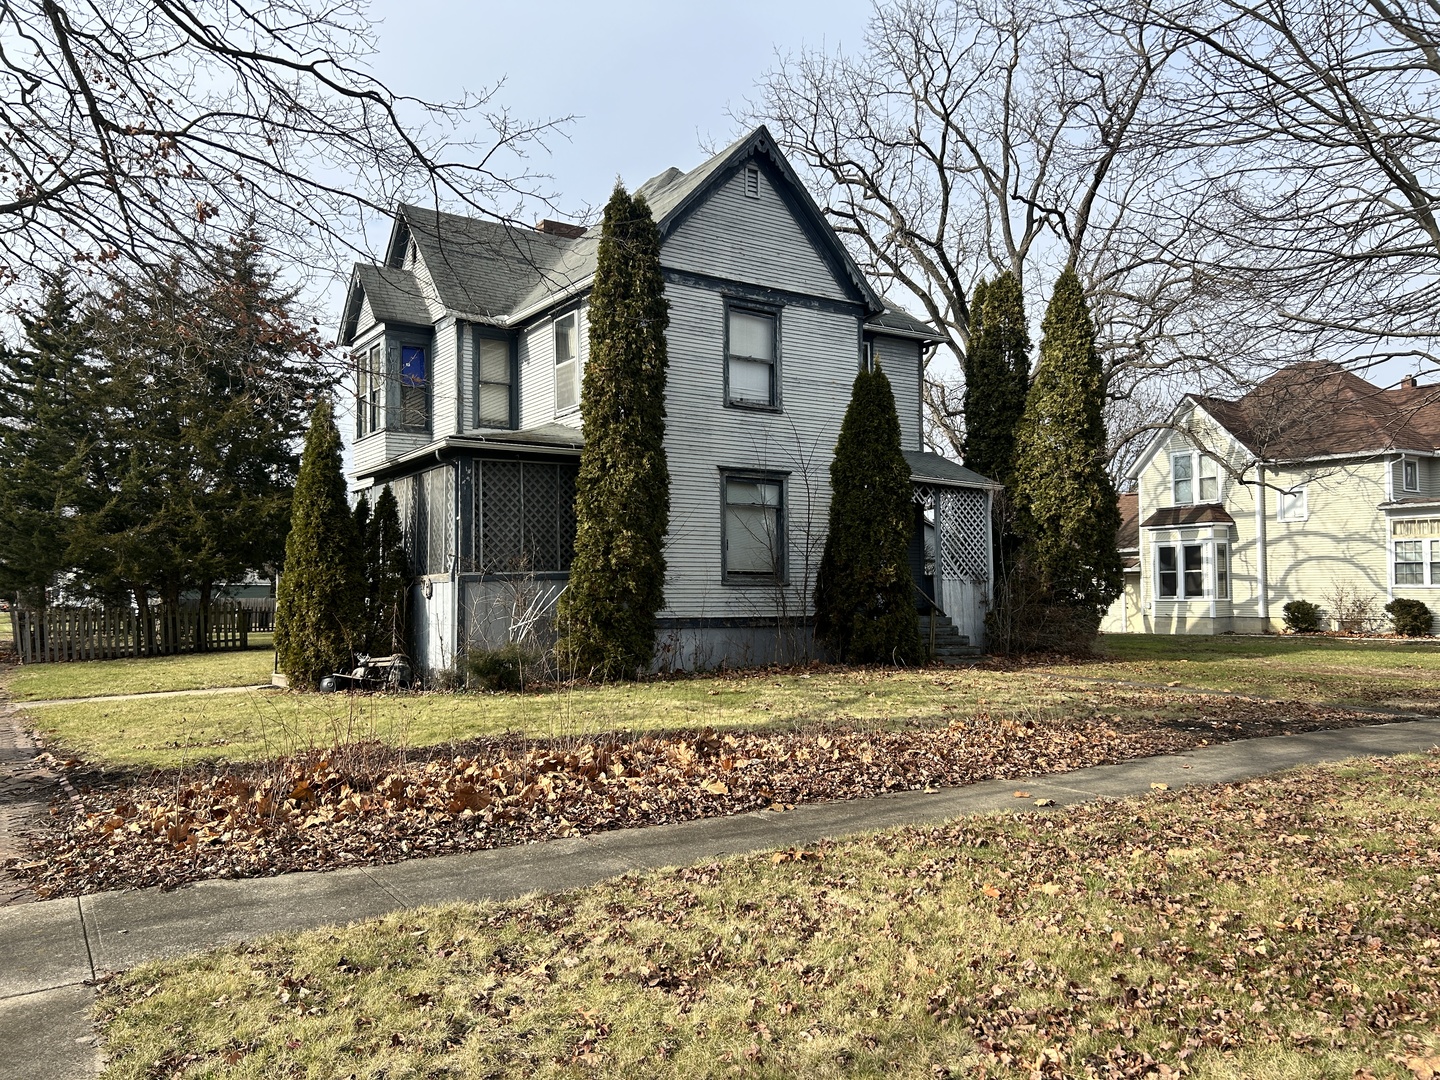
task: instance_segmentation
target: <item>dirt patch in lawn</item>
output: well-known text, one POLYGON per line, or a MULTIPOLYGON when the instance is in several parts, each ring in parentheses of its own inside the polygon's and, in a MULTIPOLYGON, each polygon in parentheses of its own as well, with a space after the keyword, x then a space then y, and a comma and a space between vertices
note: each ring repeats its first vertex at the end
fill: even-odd
POLYGON ((1261 702, 1168 694, 1105 692, 1091 695, 1068 716, 1028 720, 980 714, 945 726, 894 731, 828 726, 781 732, 700 732, 539 740, 510 736, 483 738, 416 754, 370 742, 268 762, 110 782, 80 777, 81 799, 58 808, 52 828, 34 837, 32 859, 11 867, 44 896, 67 896, 118 888, 173 887, 190 881, 395 862, 418 856, 469 851, 619 828, 668 823, 759 809, 1057 772, 1188 749, 1211 742, 1382 722, 1388 718, 1290 702, 1261 702))

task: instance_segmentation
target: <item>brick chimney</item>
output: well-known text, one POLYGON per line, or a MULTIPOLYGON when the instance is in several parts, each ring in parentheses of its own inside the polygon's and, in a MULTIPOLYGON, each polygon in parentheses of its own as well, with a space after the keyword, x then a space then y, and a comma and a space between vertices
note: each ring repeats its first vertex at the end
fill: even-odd
POLYGON ((1400 388, 1409 390, 1417 388, 1417 381, 1415 375, 1405 375, 1400 382, 1400 388))
POLYGON ((534 226, 537 232, 569 239, 575 239, 584 235, 587 231, 585 227, 550 219, 543 219, 534 226))

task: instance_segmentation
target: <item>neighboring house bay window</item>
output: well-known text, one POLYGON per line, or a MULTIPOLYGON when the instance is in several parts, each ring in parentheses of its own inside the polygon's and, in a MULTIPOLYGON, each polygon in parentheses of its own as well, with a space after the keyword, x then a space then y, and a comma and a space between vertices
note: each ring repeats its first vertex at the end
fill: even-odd
POLYGON ((778 312, 727 305, 726 344, 726 373, 727 403, 734 405, 775 409, 779 404, 777 369, 778 337, 778 312))
POLYGON ((1398 586, 1440 586, 1440 518, 1403 518, 1392 520, 1394 584, 1398 586))
POLYGON ((722 480, 724 509, 722 533, 723 580, 728 583, 758 583, 783 581, 785 564, 784 479, 773 475, 724 474, 722 480))
POLYGON ((1189 543, 1185 544, 1161 544, 1156 547, 1156 592, 1159 599, 1178 600, 1209 598, 1229 598, 1229 579, 1228 544, 1189 543))
POLYGON ((568 413, 579 405, 578 312, 571 312, 556 319, 554 327, 555 410, 557 415, 568 413))
POLYGON ((1218 465, 1214 460, 1196 451, 1184 451, 1171 454, 1172 505, 1209 504, 1219 502, 1219 488, 1218 465))
POLYGON ((427 431, 430 423, 430 345, 421 338, 387 337, 356 353, 357 373, 357 436, 361 437, 385 429, 427 431))
POLYGON ((485 428, 511 428, 515 426, 512 415, 512 376, 511 349, 509 340, 476 335, 474 349, 476 378, 475 399, 475 426, 485 428))
POLYGON ((1411 541, 1396 541, 1395 546, 1395 585, 1425 585, 1425 541, 1413 540, 1411 541))

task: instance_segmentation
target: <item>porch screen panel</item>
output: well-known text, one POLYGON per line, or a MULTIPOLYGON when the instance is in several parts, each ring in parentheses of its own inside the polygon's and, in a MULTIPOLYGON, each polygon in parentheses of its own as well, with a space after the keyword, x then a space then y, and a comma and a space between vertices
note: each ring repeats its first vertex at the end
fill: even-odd
POLYGON ((455 519, 453 489, 453 470, 446 466, 427 471, 423 476, 426 525, 425 533, 426 541, 423 574, 444 574, 449 572, 454 546, 455 519))
POLYGON ((937 519, 937 544, 941 576, 955 580, 966 580, 978 585, 989 581, 988 550, 989 525, 985 493, 973 489, 936 487, 937 519))
POLYGON ((507 461, 487 461, 480 463, 481 477, 481 550, 478 554, 482 569, 489 574, 513 572, 522 568, 522 512, 522 463, 507 461))
POLYGON ((578 466, 573 464, 561 464, 556 466, 557 480, 557 504, 556 508, 558 539, 558 559, 557 569, 568 573, 572 565, 576 535, 575 497, 578 466))

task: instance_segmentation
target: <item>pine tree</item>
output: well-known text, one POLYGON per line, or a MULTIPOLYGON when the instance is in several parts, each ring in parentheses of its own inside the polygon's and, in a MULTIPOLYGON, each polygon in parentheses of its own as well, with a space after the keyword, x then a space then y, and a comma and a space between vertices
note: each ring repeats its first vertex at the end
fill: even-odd
POLYGON ((88 520, 103 504, 103 483, 96 477, 93 449, 99 438, 100 402, 103 398, 103 375, 95 368, 91 320, 73 294, 69 279, 61 274, 48 280, 38 308, 17 312, 22 337, 17 350, 0 346, 0 592, 36 607, 46 606, 47 592, 62 571, 72 569, 75 558, 88 556, 80 542, 88 520))
POLYGON ((664 537, 668 528, 669 476, 664 447, 668 309, 659 262, 660 236, 644 197, 632 198, 618 183, 605 209, 589 312, 589 355, 580 398, 585 437, 576 488, 576 536, 574 561, 558 613, 562 636, 558 658, 563 668, 602 678, 632 678, 651 665, 655 644, 655 618, 664 601, 664 537))
POLYGON ((831 497, 828 532, 816 583, 816 634, 840 660, 855 663, 913 663, 922 656, 908 549, 915 526, 910 470, 903 456, 899 420, 890 383, 880 368, 857 375, 831 463, 831 497))
POLYGON ((278 586, 275 641, 280 668, 295 688, 314 689, 322 677, 346 667, 363 635, 363 599, 366 586, 353 514, 348 505, 342 468, 341 443, 329 398, 321 398, 313 410, 292 503, 291 527, 285 545, 285 562, 278 586))
POLYGON ((971 338, 964 362, 965 465, 981 474, 1007 485, 1014 471, 1017 429, 1023 415, 1028 387, 1031 346, 1020 284, 1014 273, 1007 272, 991 283, 979 282, 974 291, 970 308, 971 338))
POLYGON ((1024 564, 1044 597, 1095 622, 1122 589, 1122 570, 1116 544, 1119 516, 1116 494, 1105 467, 1106 443, 1103 415, 1104 397, 1100 359, 1095 346, 1095 332, 1079 277, 1069 268, 1058 279, 1042 327, 1039 368, 1028 398, 1019 431, 1013 493, 1024 564))
POLYGON ((373 600, 370 649, 373 653, 407 654, 408 593, 411 577, 396 497, 387 485, 377 497, 369 523, 367 550, 372 558, 368 593, 373 600))

